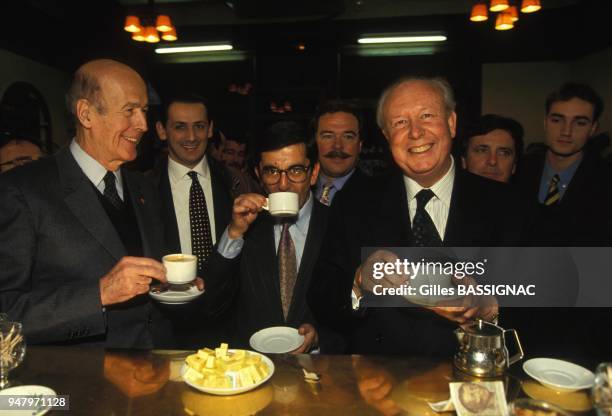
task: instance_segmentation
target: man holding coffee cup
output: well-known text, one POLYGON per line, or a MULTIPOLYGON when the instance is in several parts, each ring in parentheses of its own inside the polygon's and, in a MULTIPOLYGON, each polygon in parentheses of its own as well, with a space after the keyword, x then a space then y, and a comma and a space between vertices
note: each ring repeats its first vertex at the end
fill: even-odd
MULTIPOLYGON (((213 122, 209 116, 209 109, 202 98, 194 94, 174 95, 164 102, 161 115, 161 120, 156 123, 157 136, 168 144, 168 156, 161 159, 156 165, 151 175, 159 191, 163 223, 165 227, 166 253, 184 253, 183 259, 190 258, 191 253, 197 257, 197 276, 204 276, 202 269, 204 264, 230 220, 231 216, 232 198, 230 192, 233 183, 231 175, 223 164, 206 155, 209 140, 213 133, 213 122)), ((199 301, 187 306, 166 308, 173 322, 179 348, 195 348, 202 345, 217 345, 224 337, 223 316, 216 319, 206 319, 195 308, 203 306, 199 301), (197 322, 191 318, 193 314, 201 315, 197 322)), ((181 268, 185 268, 188 263, 182 262, 181 268)), ((171 264, 172 271, 176 269, 176 264, 171 264)), ((172 278, 169 270, 168 280, 172 278)))
POLYGON ((95 60, 80 66, 75 75, 66 99, 76 124, 76 136, 72 142, 53 156, 2 175, 0 179, 0 239, 4 242, 0 249, 0 308, 13 320, 22 322, 29 343, 95 343, 118 348, 146 348, 172 346, 169 324, 147 295, 151 281, 166 282, 166 269, 157 259, 161 258, 163 236, 156 191, 141 175, 122 169, 121 164, 136 158, 138 144, 147 127, 146 116, 148 102, 146 85, 141 76, 128 66, 112 60, 95 60))
POLYGON ((305 298, 309 286, 313 268, 318 256, 327 221, 327 208, 313 197, 310 187, 316 183, 319 169, 315 144, 308 140, 301 126, 293 122, 280 122, 271 126, 259 142, 255 158, 257 175, 269 197, 252 193, 240 195, 234 202, 231 221, 220 240, 217 251, 211 256, 206 273, 207 287, 219 308, 227 308, 233 301, 236 308, 236 343, 244 347, 253 333, 263 328, 284 325, 297 327, 305 342, 294 352, 306 353, 318 345, 318 334, 305 298), (270 213, 262 212, 266 208, 270 213))

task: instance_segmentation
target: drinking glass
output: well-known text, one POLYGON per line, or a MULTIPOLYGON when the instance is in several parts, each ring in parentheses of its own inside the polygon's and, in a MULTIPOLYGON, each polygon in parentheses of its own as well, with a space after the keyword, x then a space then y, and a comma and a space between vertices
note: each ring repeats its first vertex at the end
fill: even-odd
POLYGON ((25 354, 26 346, 22 333, 22 326, 20 323, 0 320, 0 390, 10 386, 8 375, 10 371, 18 366, 22 361, 25 354))
POLYGON ((599 416, 612 416, 612 362, 600 363, 596 369, 594 385, 592 389, 592 394, 593 404, 599 416))

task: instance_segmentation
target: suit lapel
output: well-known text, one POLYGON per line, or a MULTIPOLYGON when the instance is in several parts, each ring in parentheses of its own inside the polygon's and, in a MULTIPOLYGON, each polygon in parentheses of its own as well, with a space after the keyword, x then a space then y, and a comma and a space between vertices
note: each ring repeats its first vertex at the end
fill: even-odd
POLYGON ((229 223, 231 219, 232 205, 233 202, 230 196, 230 185, 227 179, 223 174, 228 172, 223 170, 226 169, 211 158, 208 158, 214 205, 214 215, 216 240, 218 241, 229 223))
POLYGON ((157 184, 160 197, 160 201, 162 218, 165 228, 165 249, 173 253, 182 252, 181 248, 177 222, 173 199, 168 172, 168 159, 164 158, 158 169, 157 175, 157 184))
POLYGON ((139 227, 143 248, 143 255, 147 257, 156 257, 158 253, 155 252, 149 242, 154 242, 156 236, 152 227, 156 222, 148 208, 150 195, 145 195, 141 180, 131 172, 122 170, 123 180, 127 187, 129 196, 139 227))
POLYGON ((269 304, 264 306, 278 316, 281 322, 283 319, 283 314, 280 295, 280 290, 275 240, 274 237, 274 219, 266 214, 257 225, 252 234, 246 237, 251 240, 249 244, 253 245, 256 258, 254 262, 258 268, 248 271, 258 280, 252 279, 249 285, 255 285, 253 288, 254 293, 261 293, 262 298, 274 300, 269 304), (258 287, 257 281, 262 284, 258 287))
POLYGON ((324 235, 327 224, 327 212, 328 208, 315 199, 314 200, 307 236, 293 293, 290 308, 286 322, 293 322, 298 325, 304 322, 298 322, 303 319, 305 314, 305 301, 307 292, 310 285, 311 278, 314 267, 318 258, 324 235))
POLYGON ((68 147, 66 147, 58 152, 57 159, 60 182, 62 186, 64 200, 68 208, 79 221, 104 248, 117 260, 126 255, 126 251, 114 227, 99 200, 94 187, 77 164, 68 147))
POLYGON ((381 234, 378 239, 381 244, 386 243, 393 245, 408 245, 412 244, 412 235, 406 188, 404 183, 403 176, 398 169, 390 178, 382 195, 376 221, 381 221, 384 227, 374 227, 373 231, 381 234), (396 236, 390 240, 389 236, 396 236))

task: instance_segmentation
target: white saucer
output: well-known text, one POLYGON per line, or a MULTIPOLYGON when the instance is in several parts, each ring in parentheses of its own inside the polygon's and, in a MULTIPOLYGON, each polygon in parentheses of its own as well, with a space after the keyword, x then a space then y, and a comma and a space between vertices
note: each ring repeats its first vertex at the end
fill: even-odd
MULTIPOLYGON (((57 396, 56 392, 50 388, 38 385, 22 385, 8 388, 0 391, 0 395, 13 396, 57 396)), ((37 410, 36 409, 10 410, 4 409, 0 410, 0 416, 40 416, 45 414, 50 410, 48 408, 37 410)))
POLYGON ((524 371, 530 376, 544 385, 555 390, 567 392, 591 388, 594 384, 594 374, 590 371, 578 365, 562 360, 547 358, 537 358, 526 361, 523 365, 524 371))
POLYGON ((202 295, 205 291, 201 291, 195 286, 190 286, 185 290, 174 290, 171 288, 164 292, 158 293, 154 293, 151 289, 149 292, 149 296, 150 296, 157 301, 164 304, 185 304, 193 300, 202 295))
POLYGON ((299 334, 297 329, 289 327, 278 326, 263 329, 253 334, 250 338, 249 344, 254 350, 264 353, 286 353, 294 350, 301 346, 304 341, 304 336, 299 334))

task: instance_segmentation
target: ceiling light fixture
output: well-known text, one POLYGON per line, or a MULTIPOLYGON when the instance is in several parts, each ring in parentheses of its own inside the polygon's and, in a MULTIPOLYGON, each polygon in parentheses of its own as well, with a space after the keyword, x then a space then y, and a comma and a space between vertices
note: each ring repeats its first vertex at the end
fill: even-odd
POLYGON ((174 28, 171 21, 170 17, 166 15, 158 15, 156 19, 156 30, 160 32, 168 32, 172 30, 174 28))
POLYGON ((510 6, 506 11, 509 15, 510 14, 512 21, 515 22, 519 20, 519 18, 517 6, 513 5, 514 6, 510 6))
POLYGON ((522 0, 521 11, 521 12, 526 13, 531 13, 539 11, 541 8, 541 4, 540 0, 522 0))
POLYGON ((358 43, 363 44, 375 44, 398 43, 407 43, 430 42, 442 42, 447 40, 447 36, 439 34, 431 35, 413 35, 395 36, 391 35, 385 36, 386 35, 369 36, 363 37, 358 39, 358 43))
POLYGON ((228 51, 233 49, 232 45, 228 43, 221 44, 217 44, 197 45, 177 47, 168 47, 156 48, 155 51, 158 54, 190 53, 199 52, 207 52, 224 51, 228 51))
POLYGON ((142 31, 142 26, 140 23, 140 19, 136 16, 130 15, 125 17, 124 30, 131 33, 136 33, 142 31))
POLYGON ((491 0, 489 10, 493 12, 500 12, 506 10, 509 6, 508 0, 491 0))
POLYGON ((148 26, 144 28, 144 31, 145 41, 149 43, 156 43, 160 41, 160 38, 156 29, 152 26, 148 26))
POLYGON ((486 21, 488 18, 488 11, 486 3, 478 3, 473 6, 471 11, 470 20, 475 22, 486 21))
POLYGON ((510 13, 504 12, 500 13, 499 13, 496 20, 495 29, 500 31, 512 29, 514 27, 512 17, 510 13))
POLYGON ((162 34, 161 38, 164 40, 169 41, 175 41, 177 40, 177 36, 175 28, 173 27, 171 30, 163 33, 162 34))

